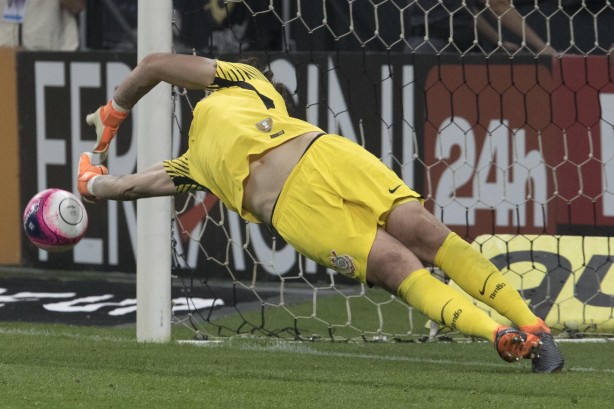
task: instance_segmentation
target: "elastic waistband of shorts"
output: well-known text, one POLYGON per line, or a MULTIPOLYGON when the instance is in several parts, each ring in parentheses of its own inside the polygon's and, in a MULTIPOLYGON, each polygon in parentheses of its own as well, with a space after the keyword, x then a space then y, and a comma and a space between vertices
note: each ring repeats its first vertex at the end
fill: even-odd
POLYGON ((325 133, 319 133, 321 134, 317 134, 314 138, 308 145, 305 149, 303 153, 303 155, 307 152, 314 143, 315 142, 321 137, 324 135, 328 135, 325 133))

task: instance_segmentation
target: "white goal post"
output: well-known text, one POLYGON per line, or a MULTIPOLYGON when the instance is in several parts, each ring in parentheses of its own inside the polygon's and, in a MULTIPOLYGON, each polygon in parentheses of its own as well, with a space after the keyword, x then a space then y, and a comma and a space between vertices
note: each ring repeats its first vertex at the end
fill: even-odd
MULTIPOLYGON (((167 197, 142 200, 137 201, 137 253, 136 257, 137 279, 137 305, 136 332, 137 340, 141 342, 169 342, 171 332, 171 284, 170 280, 171 260, 171 228, 170 224, 172 199, 167 197)), ((155 163, 169 158, 171 153, 171 88, 169 84, 161 83, 153 89, 137 104, 136 111, 138 152, 137 157, 137 169, 141 170, 155 163)), ((138 43, 137 62, 151 52, 170 52, 172 44, 172 0, 154 1, 138 0, 138 43)))

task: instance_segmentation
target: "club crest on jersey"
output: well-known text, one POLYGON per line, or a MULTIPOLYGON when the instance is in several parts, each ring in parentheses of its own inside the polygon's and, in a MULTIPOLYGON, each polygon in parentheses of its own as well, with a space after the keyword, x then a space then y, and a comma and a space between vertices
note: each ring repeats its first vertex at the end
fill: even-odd
POLYGON ((342 274, 351 278, 355 278, 355 269, 356 271, 354 260, 350 255, 337 255, 336 251, 332 250, 330 254, 329 259, 332 264, 332 269, 342 274))
POLYGON ((267 118, 263 120, 256 123, 256 127, 261 131, 266 132, 270 132, 272 129, 272 120, 271 118, 267 118))

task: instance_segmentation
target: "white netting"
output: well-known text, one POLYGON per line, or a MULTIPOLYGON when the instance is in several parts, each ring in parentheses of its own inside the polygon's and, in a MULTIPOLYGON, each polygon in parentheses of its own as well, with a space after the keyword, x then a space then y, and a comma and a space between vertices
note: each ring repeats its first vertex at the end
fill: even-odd
MULTIPOLYGON (((177 49, 231 60, 252 54, 264 60, 293 95, 298 116, 361 143, 424 195, 427 207, 500 266, 538 314, 558 330, 568 333, 611 332, 614 328, 614 282, 610 236, 614 231, 614 85, 609 51, 614 40, 614 10, 611 4, 594 1, 516 1, 506 10, 472 1, 270 1, 228 2, 218 8, 205 33, 195 41, 186 25, 195 23, 202 10, 186 7, 179 9, 177 49)), ((189 315, 175 317, 203 333, 218 335, 257 333, 301 339, 415 339, 428 334, 424 318, 387 293, 352 283, 302 258, 265 227, 246 224, 222 207, 214 196, 199 194, 178 199, 176 230, 177 274, 189 298, 217 300, 214 308, 195 306, 189 315)), ((183 147, 189 113, 199 94, 183 94, 183 147)))
POLYGON ((278 336, 291 339, 321 339, 344 340, 362 338, 368 341, 388 339, 408 339, 419 334, 413 333, 414 317, 409 307, 395 297, 381 291, 368 290, 364 285, 338 283, 331 271, 326 280, 315 277, 306 260, 295 254, 288 255, 289 247, 278 248, 275 236, 268 237, 269 246, 254 250, 252 241, 267 233, 266 229, 239 221, 210 195, 192 194, 178 212, 176 241, 175 246, 178 278, 190 298, 214 300, 215 308, 200 309, 193 303, 194 310, 187 316, 176 315, 176 320, 192 327, 198 332, 222 336, 245 334, 278 336), (284 274, 279 274, 278 257, 297 263, 296 267, 284 274), (190 218, 183 216, 199 207, 207 214, 194 225, 190 224, 190 218), (201 258, 200 267, 189 266, 190 261, 194 263, 194 256, 201 258), (207 243, 212 240, 216 242, 208 248, 207 243))

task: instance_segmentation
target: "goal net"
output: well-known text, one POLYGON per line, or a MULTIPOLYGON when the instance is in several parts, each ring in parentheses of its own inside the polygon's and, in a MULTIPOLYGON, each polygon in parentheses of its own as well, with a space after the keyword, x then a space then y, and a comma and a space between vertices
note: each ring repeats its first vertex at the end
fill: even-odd
MULTIPOLYGON (((614 82, 610 49, 614 40, 614 8, 608 3, 587 0, 513 1, 513 6, 501 9, 487 2, 432 0, 332 1, 254 1, 175 2, 175 51, 233 60, 253 55, 264 61, 293 96, 295 115, 362 144, 424 196, 426 207, 495 263, 514 284, 537 315, 545 319, 559 336, 576 337, 614 333, 614 272, 612 268, 614 221, 614 82)), ((173 225, 174 284, 182 289, 186 301, 174 306, 173 322, 191 329, 196 337, 259 335, 306 340, 415 341, 451 333, 430 323, 402 301, 383 291, 353 282, 300 256, 267 226, 246 223, 224 207, 214 195, 201 193, 176 197, 173 225)), ((174 90, 174 120, 179 130, 175 149, 185 149, 192 107, 204 94, 174 90)), ((482 305, 487 312, 505 323, 504 319, 482 305)), ((438 270, 432 273, 447 281, 438 270)))

